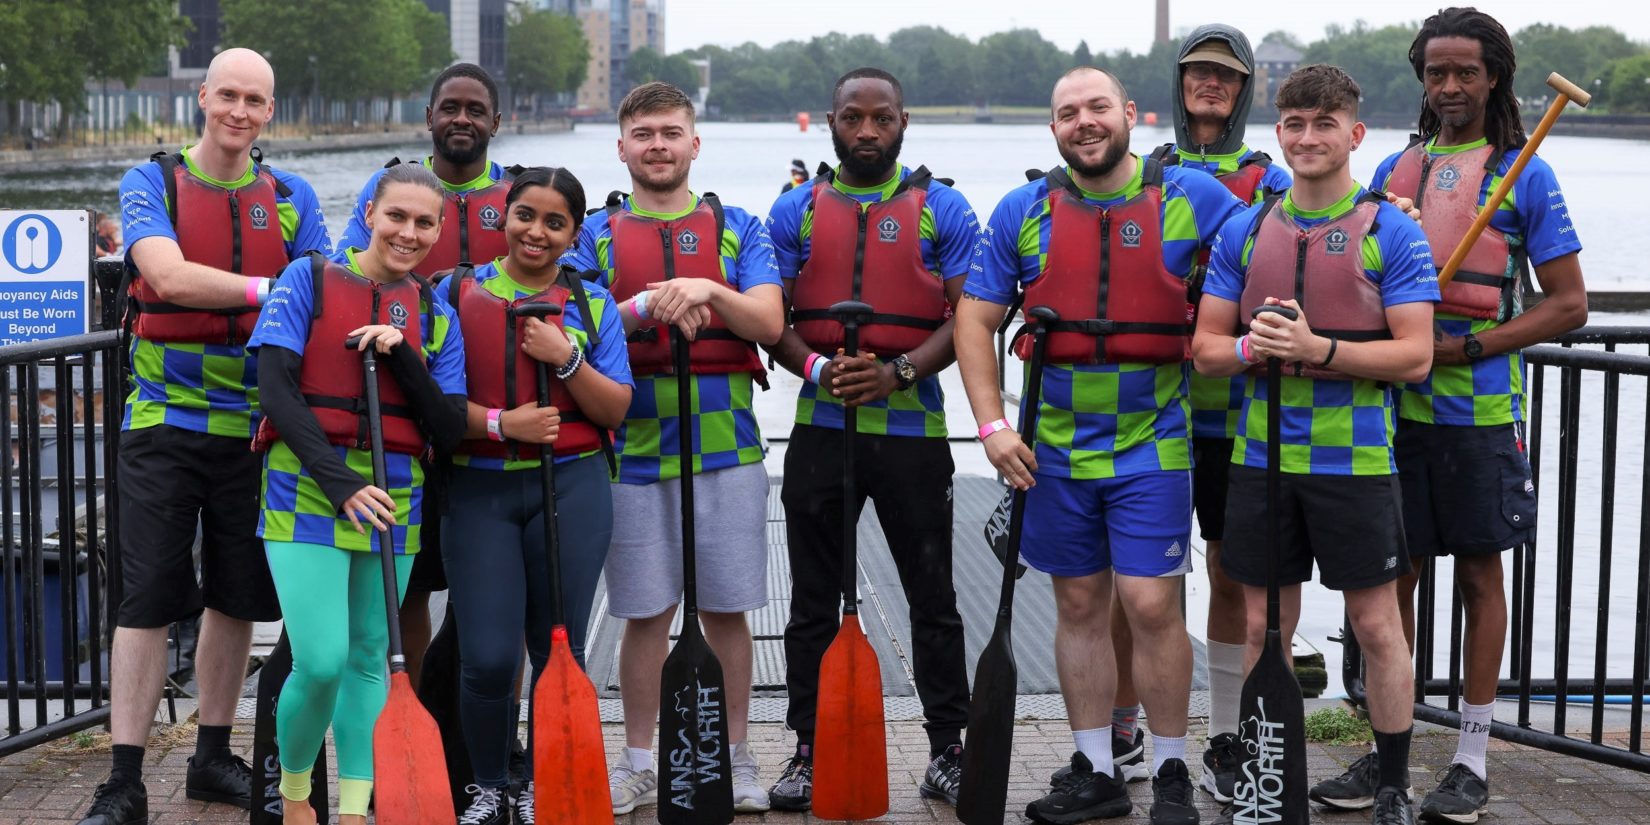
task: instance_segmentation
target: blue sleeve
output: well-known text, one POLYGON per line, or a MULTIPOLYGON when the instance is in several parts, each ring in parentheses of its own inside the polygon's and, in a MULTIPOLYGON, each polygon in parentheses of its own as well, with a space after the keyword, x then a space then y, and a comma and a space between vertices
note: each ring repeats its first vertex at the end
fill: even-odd
POLYGON ((1399 152, 1388 156, 1380 162, 1370 180, 1369 189, 1377 191, 1385 192, 1387 183, 1399 159, 1403 153, 1399 152))
POLYGON ((370 235, 365 222, 365 212, 379 178, 383 175, 385 170, 380 169, 369 178, 359 194, 346 227, 338 242, 337 250, 341 251, 352 247, 363 249, 369 246, 370 235))
MULTIPOLYGON (((598 324, 600 343, 587 355, 598 372, 619 384, 634 387, 635 383, 630 368, 624 330, 617 303, 604 289, 602 307, 598 324)), ((591 291, 591 297, 595 297, 595 292, 587 286, 587 290, 591 291)))
POLYGON ((1440 294, 1431 249, 1420 226, 1390 203, 1381 202, 1376 239, 1381 250, 1383 270, 1379 281, 1384 306, 1389 307, 1406 303, 1440 301, 1440 294))
POLYGON ((1280 162, 1275 162, 1268 166, 1261 180, 1261 189, 1268 193, 1275 194, 1281 194, 1292 188, 1292 178, 1286 167, 1280 162))
POLYGON ((1191 205, 1200 245, 1206 247, 1212 246, 1219 231, 1231 218, 1241 213, 1250 206, 1239 199, 1217 179, 1205 173, 1192 173, 1180 170, 1187 173, 1175 175, 1174 181, 1191 205))
POLYGON ((318 198, 312 186, 306 181, 296 175, 276 170, 275 174, 286 184, 290 192, 288 200, 298 216, 299 221, 295 235, 288 247, 289 256, 294 260, 311 251, 329 254, 333 251, 331 239, 318 198))
MULTIPOLYGON (((1047 190, 1033 182, 1011 192, 999 202, 978 238, 976 252, 964 290, 965 294, 1001 305, 1011 305, 1024 275, 1035 277, 1036 271, 1025 272, 1026 261, 1019 248, 1021 229, 1027 218, 1027 211, 1037 203, 1039 194, 1047 190)), ((1036 256, 1031 259, 1035 267, 1036 256)))
POLYGON ((434 329, 433 317, 439 315, 447 319, 445 335, 429 358, 428 367, 430 374, 444 395, 468 395, 465 371, 465 352, 461 329, 456 313, 446 300, 444 289, 434 289, 429 292, 431 323, 425 329, 434 329))
MULTIPOLYGON (((580 272, 600 271, 596 257, 596 247, 599 230, 606 226, 605 214, 599 213, 586 219, 582 225, 573 246, 565 251, 559 262, 580 272)), ((608 286, 609 274, 602 271, 600 282, 604 287, 608 286)))
POLYGON ((738 255, 729 270, 731 283, 740 293, 747 293, 757 286, 768 284, 782 287, 773 243, 767 231, 757 219, 743 211, 729 208, 726 212, 726 218, 739 239, 738 255))
POLYGON ((935 217, 936 253, 939 263, 939 271, 944 281, 968 275, 980 232, 980 225, 975 211, 963 195, 953 188, 937 183, 930 188, 930 206, 935 217))
POLYGON ((1580 251, 1582 247, 1571 220, 1567 204, 1552 168, 1537 154, 1530 159, 1518 181, 1514 185, 1516 196, 1515 203, 1528 256, 1532 265, 1539 266, 1559 257, 1580 251))
POLYGON ((121 181, 120 190, 124 243, 129 250, 139 240, 149 237, 163 237, 176 242, 177 237, 167 210, 164 183, 159 165, 149 161, 128 170, 121 181))
POLYGON ((1220 228, 1213 243, 1210 260, 1202 288, 1204 295, 1209 295, 1236 303, 1240 302, 1246 279, 1246 267, 1243 262, 1243 248, 1246 244, 1260 207, 1254 206, 1235 216, 1220 228))
POLYGON ((794 278, 799 274, 804 258, 801 230, 802 217, 811 201, 813 180, 784 193, 778 198, 770 209, 766 228, 773 245, 776 264, 781 278, 794 278))
POLYGON ((300 355, 304 353, 311 326, 313 307, 313 279, 310 260, 306 257, 291 262, 281 273, 260 313, 257 325, 246 346, 249 350, 268 345, 280 346, 300 355))

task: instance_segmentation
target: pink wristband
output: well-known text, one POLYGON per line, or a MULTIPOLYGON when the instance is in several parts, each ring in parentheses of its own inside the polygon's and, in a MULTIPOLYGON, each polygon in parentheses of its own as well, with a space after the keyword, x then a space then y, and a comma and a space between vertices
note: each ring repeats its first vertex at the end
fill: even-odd
POLYGON ((999 431, 1012 429, 1006 418, 1002 418, 986 423, 979 428, 978 435, 982 441, 991 435, 999 431))
POLYGON ((1242 359, 1247 363, 1252 364, 1256 362, 1252 352, 1250 339, 1248 335, 1244 335, 1241 340, 1242 350, 1242 359))
POLYGON ((487 427, 489 439, 500 442, 504 441, 502 430, 500 417, 502 413, 502 409, 496 408, 488 409, 487 416, 487 427))
POLYGON ((257 307, 261 306, 261 293, 260 286, 265 280, 261 278, 248 278, 246 283, 245 300, 247 305, 253 307, 257 307))
POLYGON ((816 362, 824 356, 816 352, 809 354, 805 362, 803 373, 804 379, 812 380, 813 372, 816 362))

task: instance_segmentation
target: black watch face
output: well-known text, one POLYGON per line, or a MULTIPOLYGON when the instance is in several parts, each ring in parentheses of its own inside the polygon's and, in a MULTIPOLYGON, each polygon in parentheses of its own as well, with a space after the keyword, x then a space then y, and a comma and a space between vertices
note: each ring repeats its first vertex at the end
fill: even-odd
POLYGON ((1477 359, 1481 354, 1483 349, 1482 344, 1478 340, 1469 338, 1464 345, 1464 353, 1467 357, 1477 359))

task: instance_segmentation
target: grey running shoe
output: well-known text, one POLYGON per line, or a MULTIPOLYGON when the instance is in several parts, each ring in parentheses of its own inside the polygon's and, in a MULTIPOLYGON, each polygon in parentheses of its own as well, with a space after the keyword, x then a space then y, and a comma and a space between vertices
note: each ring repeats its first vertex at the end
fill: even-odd
POLYGON ((1221 803, 1230 803, 1233 799, 1235 780, 1240 762, 1242 742, 1234 733, 1223 733, 1210 738, 1202 759, 1203 765, 1200 787, 1221 803))
POLYGON ((1456 762, 1447 769, 1437 789, 1427 795, 1421 807, 1420 814, 1422 820, 1434 822, 1475 823, 1487 811, 1489 797, 1487 781, 1479 777, 1469 768, 1456 762))
POLYGON ((770 790, 771 808, 782 811, 805 811, 811 807, 812 785, 812 763, 811 758, 798 755, 792 757, 786 764, 779 779, 770 790))
POLYGON ((1374 804, 1379 777, 1378 755, 1372 751, 1353 762, 1340 777, 1316 783, 1309 791, 1309 799, 1323 805, 1344 810, 1361 810, 1374 804))
POLYGON ((927 768, 924 779, 919 787, 919 793, 923 798, 943 800, 955 808, 957 802, 961 778, 960 757, 962 753, 962 745, 954 744, 932 759, 927 768))
POLYGON ((654 770, 650 768, 638 772, 631 769, 622 757, 611 770, 609 776, 610 791, 614 815, 627 814, 639 806, 657 803, 657 778, 654 770))
POLYGON ((1408 795, 1402 790, 1392 787, 1382 787, 1375 796, 1372 820, 1373 825, 1414 825, 1414 820, 1408 795))
POLYGON ((1163 763, 1153 781, 1153 802, 1149 811, 1150 825, 1197 825, 1200 817, 1193 798, 1194 793, 1188 769, 1181 759, 1168 759, 1163 763))
POLYGON ((1127 815, 1133 809, 1124 782, 1121 778, 1096 773, 1088 759, 1080 751, 1073 755, 1069 771, 1056 784, 1050 793, 1028 805, 1025 815, 1033 821, 1055 825, 1070 825, 1098 818, 1113 818, 1127 815))
POLYGON ((770 800, 767 791, 760 786, 760 767, 749 749, 748 743, 739 743, 732 747, 731 753, 734 805, 735 811, 741 813, 760 813, 770 810, 770 800))

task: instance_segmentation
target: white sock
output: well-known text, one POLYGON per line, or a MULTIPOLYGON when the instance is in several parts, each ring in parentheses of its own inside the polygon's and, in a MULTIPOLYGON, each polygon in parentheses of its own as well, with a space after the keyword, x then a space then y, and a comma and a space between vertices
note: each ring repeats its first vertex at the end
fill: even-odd
POLYGON ((1245 646, 1241 644, 1229 644, 1210 640, 1206 643, 1210 690, 1209 737, 1224 733, 1237 734, 1239 730, 1238 724, 1239 708, 1244 677, 1243 671, 1245 646))
POLYGON ((1151 737, 1152 749, 1152 776, 1157 776, 1161 767, 1167 760, 1176 759, 1184 763, 1186 752, 1186 736, 1172 737, 1166 737, 1153 733, 1151 737))
POLYGON ((1108 725, 1104 727, 1086 730, 1074 730, 1072 734, 1076 750, 1084 755, 1091 763, 1096 773, 1108 776, 1114 775, 1112 760, 1111 741, 1111 727, 1108 725))
POLYGON ((638 772, 656 769, 656 758, 652 749, 625 747, 625 754, 627 762, 631 770, 638 772))
POLYGON ((1487 777, 1486 754, 1494 703, 1478 705, 1463 702, 1461 706, 1461 724, 1457 751, 1452 761, 1467 767, 1483 780, 1487 777))

